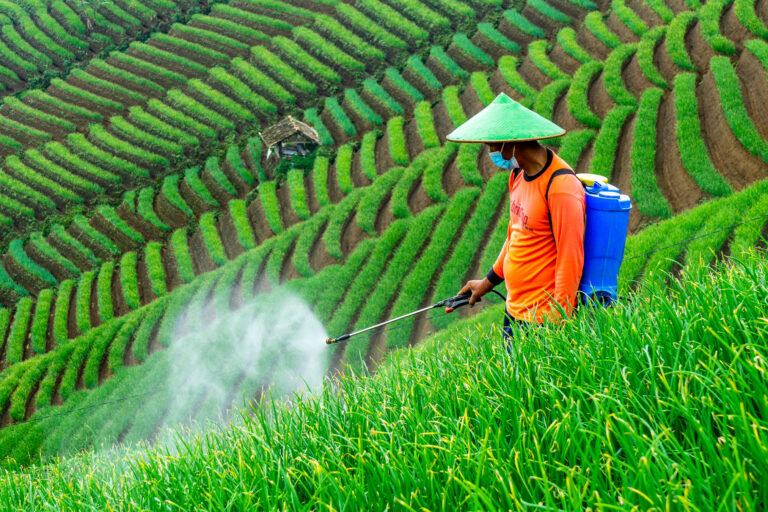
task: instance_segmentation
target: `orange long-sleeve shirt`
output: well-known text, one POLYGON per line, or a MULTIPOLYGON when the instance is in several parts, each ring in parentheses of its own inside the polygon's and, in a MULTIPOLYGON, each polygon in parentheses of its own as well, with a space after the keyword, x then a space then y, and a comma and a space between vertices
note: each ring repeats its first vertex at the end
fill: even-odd
POLYGON ((541 322, 552 310, 553 297, 569 314, 576 305, 576 298, 583 267, 583 241, 585 226, 585 193, 579 180, 571 173, 558 175, 553 178, 547 195, 547 187, 554 171, 571 168, 551 150, 547 149, 547 162, 542 170, 531 178, 521 169, 515 169, 511 172, 509 181, 510 215, 507 239, 488 277, 495 284, 505 281, 507 292, 506 311, 514 319, 529 322, 541 322))

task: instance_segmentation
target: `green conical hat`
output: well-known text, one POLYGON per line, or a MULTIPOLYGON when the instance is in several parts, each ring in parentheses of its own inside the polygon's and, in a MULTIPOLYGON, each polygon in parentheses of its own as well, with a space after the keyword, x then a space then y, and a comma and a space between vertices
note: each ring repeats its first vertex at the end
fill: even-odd
POLYGON ((457 128, 447 136, 447 140, 455 142, 477 142, 482 143, 520 141, 545 139, 562 136, 566 131, 552 122, 523 106, 505 94, 501 93, 488 106, 457 128))

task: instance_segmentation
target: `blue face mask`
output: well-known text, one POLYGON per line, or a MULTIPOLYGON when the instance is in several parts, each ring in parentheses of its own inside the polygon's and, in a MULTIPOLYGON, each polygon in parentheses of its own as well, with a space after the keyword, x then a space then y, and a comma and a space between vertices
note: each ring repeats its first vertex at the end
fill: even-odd
POLYGON ((514 148, 513 151, 513 157, 509 160, 503 158, 501 151, 490 152, 489 155, 493 163, 499 167, 503 169, 510 170, 519 167, 519 165, 514 155, 514 148))

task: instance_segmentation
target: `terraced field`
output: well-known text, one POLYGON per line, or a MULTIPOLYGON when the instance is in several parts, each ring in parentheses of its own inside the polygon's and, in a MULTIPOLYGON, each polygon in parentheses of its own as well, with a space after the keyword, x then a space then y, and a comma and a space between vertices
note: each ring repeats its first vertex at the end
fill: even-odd
MULTIPOLYGON (((761 108, 768 85, 768 45, 764 2, 622 1, 593 5, 587 0, 531 0, 515 7, 500 1, 445 2, 408 0, 286 3, 272 0, 238 0, 213 4, 209 12, 86 65, 43 90, 7 97, 0 119, 3 126, 0 213, 7 246, 0 258, 0 332, 4 333, 0 359, 0 454, 19 461, 105 442, 153 438, 162 426, 219 414, 204 392, 185 409, 152 394, 168 407, 152 407, 140 418, 133 414, 137 398, 106 408, 88 409, 93 404, 141 393, 164 393, 175 340, 244 308, 256 308, 288 293, 301 296, 330 334, 338 334, 402 314, 454 293, 466 279, 487 270, 506 234, 506 175, 497 172, 481 147, 444 143, 445 135, 503 91, 568 129, 558 152, 579 171, 603 174, 634 198, 623 276, 624 290, 657 283, 665 271, 759 246, 766 235, 766 217, 730 227, 768 212, 768 122, 761 108), (317 157, 311 170, 292 169, 285 178, 273 176, 266 166, 258 130, 289 112, 313 124, 330 150, 317 157), (82 423, 89 430, 70 439, 67 433, 82 423), (692 238, 697 239, 646 255, 649 250, 692 238), (78 409, 65 417, 39 418, 78 409)), ((446 326, 454 317, 440 315, 407 321, 395 328, 319 352, 325 370, 373 367, 386 352, 417 343, 426 333, 446 326)), ((243 393, 254 396, 281 371, 290 373, 292 360, 268 350, 252 365, 258 372, 236 370, 224 378, 228 401, 243 393)), ((212 343, 210 357, 228 357, 223 343, 212 343)))

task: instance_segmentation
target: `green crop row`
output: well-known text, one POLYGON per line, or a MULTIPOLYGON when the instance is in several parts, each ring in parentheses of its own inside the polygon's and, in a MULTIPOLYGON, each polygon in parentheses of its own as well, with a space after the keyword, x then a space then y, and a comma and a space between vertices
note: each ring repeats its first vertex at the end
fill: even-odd
POLYGON ((253 232, 247 212, 247 206, 245 201, 241 199, 234 199, 228 202, 229 213, 236 231, 238 240, 241 246, 247 251, 255 248, 255 236, 253 232))
POLYGON ((447 55, 441 46, 433 46, 430 50, 430 56, 436 60, 445 70, 449 74, 461 79, 467 78, 470 74, 455 62, 448 54, 447 55))
POLYGON ((696 75, 688 73, 681 73, 676 76, 674 82, 674 93, 677 121, 676 131, 679 151, 683 165, 703 191, 714 196, 721 196, 730 194, 733 190, 729 184, 717 170, 710 160, 700 129, 698 107, 696 97, 696 75))
MULTIPOLYGON (((145 256, 144 260, 147 268, 152 290, 156 297, 163 297, 167 292, 167 288, 165 271, 163 263, 162 254, 163 245, 155 241, 151 241, 145 247, 145 256)), ((201 230, 203 230, 202 216, 201 218, 201 230)))
POLYGON ((121 258, 120 263, 120 280, 122 293, 127 305, 130 309, 135 310, 141 307, 141 303, 138 284, 137 265, 137 253, 132 252, 125 252, 121 258))
POLYGON ((444 88, 442 94, 442 101, 454 126, 457 127, 465 122, 467 118, 460 100, 457 86, 449 86, 444 88))
POLYGON ((448 197, 442 186, 443 172, 444 168, 458 149, 458 144, 454 143, 448 143, 442 147, 432 160, 428 163, 423 172, 422 185, 428 197, 436 202, 443 202, 448 200, 448 197))
POLYGON ((197 196, 205 203, 210 206, 215 207, 219 206, 218 202, 211 193, 202 181, 200 177, 200 167, 194 167, 186 170, 184 174, 184 181, 197 196))
POLYGON ((544 0, 526 0, 526 5, 537 11, 544 16, 562 24, 571 24, 571 18, 567 15, 555 7, 551 5, 544 0))
POLYGON ((68 120, 62 118, 35 108, 25 103, 14 96, 6 96, 3 100, 3 102, 11 111, 16 112, 29 117, 38 119, 44 122, 57 126, 66 130, 72 131, 76 130, 76 126, 68 120))
POLYGON ((424 99, 423 95, 414 86, 404 79, 398 70, 394 68, 387 68, 385 75, 392 83, 396 87, 409 97, 416 101, 420 101, 424 99))
MULTIPOLYGON (((352 26, 365 33, 368 39, 372 41, 375 46, 404 49, 407 49, 407 44, 401 39, 350 5, 340 3, 337 7, 337 12, 352 26)), ((324 21, 321 17, 320 24, 324 21)))
POLYGON ((397 115, 404 115, 404 109, 376 80, 369 78, 364 81, 363 88, 368 93, 382 106, 391 112, 397 115))
MULTIPOLYGON (((418 261, 412 266, 410 271, 401 284, 397 298, 392 307, 392 316, 399 316, 418 307, 430 298, 425 296, 435 273, 444 261, 446 247, 453 247, 453 241, 463 225, 465 217, 480 193, 480 189, 473 187, 458 191, 446 210, 436 227, 427 246, 418 261)), ((396 331, 390 331, 387 336, 387 348, 391 350, 406 346, 411 336, 413 318, 403 321, 404 326, 396 331)))
POLYGON ((456 164, 462 178, 467 185, 483 186, 484 181, 478 170, 478 159, 483 147, 481 144, 460 144, 456 158, 456 164))
MULTIPOLYGON (((318 133, 320 139, 321 145, 331 146, 335 143, 332 135, 319 116, 316 108, 310 108, 305 111, 304 116, 305 121, 309 123, 318 133)), ((262 144, 260 140, 258 144, 262 144)))
POLYGON ((653 84, 666 89, 670 87, 654 63, 654 56, 656 48, 664 37, 668 26, 662 25, 653 28, 644 33, 638 46, 637 57, 640 68, 647 79, 653 84))
POLYGON ((335 258, 339 260, 344 260, 344 255, 341 246, 341 237, 343 228, 357 206, 365 191, 363 188, 357 188, 349 194, 335 206, 331 214, 325 231, 322 238, 328 253, 335 258))
POLYGON ((360 161, 362 173, 373 182, 378 178, 378 171, 376 163, 376 146, 378 139, 381 135, 381 131, 375 130, 366 133, 362 140, 360 148, 360 161))
MULTIPOLYGON (((376 46, 370 44, 350 30, 337 20, 327 15, 320 15, 315 18, 315 28, 320 32, 337 41, 347 50, 363 59, 385 59, 385 52, 376 46)), ((356 21, 364 23, 364 31, 369 32, 374 43, 382 42, 395 48, 404 48, 404 43, 400 43, 389 34, 384 31, 374 22, 355 10, 357 14, 356 21)), ((353 9, 339 5, 336 10, 343 14, 353 9)), ((294 33, 301 31, 302 27, 294 28, 294 33)), ((322 44, 327 46, 327 41, 322 44)))
POLYGON ((340 147, 337 154, 335 162, 335 171, 336 177, 340 190, 345 194, 347 194, 355 188, 353 183, 351 174, 352 168, 352 163, 354 148, 352 144, 347 144, 340 147))
POLYGON ((518 60, 512 56, 502 56, 499 61, 499 69, 506 82, 516 91, 525 98, 535 98, 538 92, 524 80, 517 70, 518 60))
POLYGON ((280 206, 276 194, 276 181, 266 181, 258 185, 259 196, 265 215, 267 221, 273 233, 277 234, 281 233, 284 229, 280 215, 280 206))
POLYGON ((509 52, 516 53, 520 52, 520 46, 515 42, 510 40, 500 32, 491 24, 486 22, 482 22, 477 25, 477 31, 490 41, 501 48, 509 52))
MULTIPOLYGON (((199 116, 196 120, 194 116, 199 114, 199 112, 193 112, 190 108, 191 115, 182 112, 188 101, 184 98, 174 94, 175 100, 175 107, 153 99, 148 102, 148 110, 154 113, 158 118, 171 125, 189 134, 188 136, 200 140, 215 140, 217 137, 217 132, 210 126, 204 123, 205 120, 199 116)), ((148 131, 153 131, 151 125, 148 131)))
MULTIPOLYGON (((183 147, 177 143, 157 135, 140 129, 121 116, 114 116, 110 118, 110 127, 116 136, 121 137, 121 141, 124 144, 123 149, 128 149, 127 144, 134 144, 138 147, 143 148, 148 152, 155 154, 159 158, 166 158, 159 155, 169 155, 174 163, 180 158, 183 152, 183 147)), ((107 145, 109 140, 120 140, 120 139, 108 139, 105 137, 101 139, 107 145)), ((147 152, 145 156, 150 155, 147 152)))
POLYGON ((581 46, 576 39, 576 31, 571 27, 564 27, 559 30, 556 37, 557 41, 566 53, 579 62, 583 64, 587 63, 593 60, 592 56, 584 49, 581 46))
POLYGON ((638 45, 634 43, 621 46, 612 51, 605 62, 603 78, 605 87, 608 93, 617 104, 633 106, 637 105, 637 98, 628 91, 625 86, 622 77, 622 70, 628 60, 632 58, 637 51, 638 45))
POLYGON ((716 0, 708 2, 699 10, 698 14, 699 24, 703 38, 711 47, 716 52, 728 55, 732 55, 736 53, 736 48, 733 42, 724 36, 720 31, 720 22, 722 15, 724 9, 732 4, 734 0, 716 0))
POLYGON ((279 57, 272 53, 264 47, 260 46, 256 46, 251 49, 251 58, 259 69, 269 69, 279 77, 283 77, 283 84, 291 87, 306 93, 315 93, 317 89, 316 85, 305 77, 291 66, 287 64, 279 57))
POLYGON ((104 323, 110 320, 114 317, 114 312, 111 288, 113 276, 115 269, 115 265, 113 261, 107 261, 99 269, 96 280, 96 285, 97 295, 96 300, 100 321, 104 323))
POLYGON ((404 132, 404 119, 400 115, 389 120, 387 124, 387 134, 389 145, 390 154, 395 165, 408 165, 409 159, 404 132))
POLYGON ((417 104, 414 110, 414 119, 417 125, 418 132, 423 144, 426 149, 432 148, 440 146, 440 142, 435 129, 431 106, 429 102, 423 101, 417 104))
POLYGON ((74 68, 71 73, 70 76, 75 78, 91 86, 104 89, 108 91, 127 97, 138 102, 145 102, 149 99, 142 94, 131 90, 112 82, 97 77, 79 68, 74 68))
POLYGON ((596 79, 598 75, 603 69, 603 63, 599 61, 591 61, 581 66, 575 73, 567 94, 567 102, 569 110, 573 117, 585 126, 592 128, 599 129, 603 121, 590 109, 588 98, 588 92, 590 84, 596 79))
POLYGON ((311 214, 307 205, 306 194, 304 186, 304 171, 301 169, 292 169, 287 176, 287 183, 289 187, 291 202, 294 210, 299 218, 305 220, 309 219, 311 214))
POLYGON ((87 193, 100 194, 104 194, 104 188, 81 176, 70 172, 62 167, 54 163, 41 154, 38 150, 30 149, 25 152, 25 157, 29 164, 33 165, 43 173, 50 175, 63 184, 79 189, 87 193))
MULTIPOLYGON (((230 99, 232 103, 223 101, 219 94, 215 94, 215 100, 226 108, 228 112, 239 112, 244 106, 246 110, 251 109, 255 111, 262 112, 277 113, 277 107, 271 102, 253 91, 251 87, 233 75, 219 67, 210 69, 209 74, 214 83, 227 92, 224 98, 230 99)), ((241 112, 238 117, 248 120, 252 120, 256 117, 250 112, 246 114, 241 112)), ((189 85, 193 85, 197 83, 191 81, 189 85)), ((220 92, 214 89, 214 93, 220 92)), ((210 95, 210 90, 206 95, 210 95)))
POLYGON ((458 50, 467 57, 484 65, 490 67, 495 65, 493 58, 486 53, 480 48, 470 41, 466 34, 462 33, 458 33, 454 35, 452 40, 458 50))
POLYGON ((172 233, 170 243, 173 253, 173 259, 176 263, 177 269, 182 280, 186 283, 191 282, 195 277, 194 267, 190 251, 187 230, 184 228, 179 228, 172 233))
POLYGON ((24 248, 24 240, 16 238, 10 243, 8 249, 8 255, 27 272, 40 280, 47 285, 55 286, 58 282, 51 272, 46 269, 30 258, 24 248))
POLYGON ((753 0, 735 0, 734 11, 740 23, 750 31, 753 35, 762 39, 768 39, 768 28, 756 13, 755 5, 757 1, 753 0))
POLYGON ((137 213, 155 227, 161 231, 166 232, 170 232, 171 230, 170 226, 159 218, 154 209, 154 201, 155 197, 153 188, 146 187, 139 191, 137 203, 137 213))
POLYGON ((357 113, 361 118, 376 126, 381 125, 383 122, 382 118, 377 114, 372 109, 359 95, 355 89, 348 88, 345 91, 344 95, 347 102, 351 109, 357 113))
POLYGON ((314 275, 314 271, 309 261, 309 257, 320 230, 324 225, 328 218, 331 208, 321 210, 311 217, 301 228, 295 245, 292 262, 298 274, 304 277, 310 277, 314 275))
POLYGON ((573 168, 575 169, 584 151, 595 138, 596 132, 590 129, 585 129, 570 132, 563 137, 561 145, 559 149, 558 155, 573 168))
POLYGON ((417 23, 415 23, 385 3, 378 0, 369 0, 367 1, 358 3, 357 7, 368 13, 375 19, 391 31, 399 34, 408 41, 416 41, 428 39, 429 33, 417 23))
POLYGON ((643 92, 638 110, 633 133, 633 144, 631 150, 631 177, 633 198, 640 213, 649 217, 656 217, 665 218, 670 216, 672 212, 667 201, 659 188, 656 177, 656 170, 655 161, 657 146, 657 136, 656 129, 659 106, 664 93, 662 89, 654 88, 647 89, 643 92))
POLYGON ((503 15, 505 20, 512 26, 518 29, 524 33, 535 38, 543 38, 547 36, 544 30, 534 24, 520 13, 516 10, 511 9, 504 11, 503 15))
POLYGON ((200 218, 199 223, 199 227, 204 244, 212 260, 217 266, 221 266, 228 261, 218 230, 216 223, 216 215, 212 212, 205 212, 200 218))
POLYGON ((219 159, 215 157, 209 157, 205 164, 205 170, 214 180, 218 186, 228 194, 233 196, 237 194, 237 190, 219 164, 219 159))
POLYGON ((640 37, 648 30, 647 24, 640 18, 636 12, 626 5, 625 0, 612 0, 611 5, 612 10, 622 22, 624 24, 636 35, 640 37))
POLYGON ((537 68, 546 76, 553 80, 556 80, 569 77, 568 75, 558 68, 549 58, 547 54, 548 50, 548 42, 545 40, 537 40, 530 43, 528 47, 528 56, 537 68))
POLYGON ((102 217, 109 224, 132 241, 138 244, 143 244, 145 241, 141 234, 128 224, 115 210, 115 209, 107 205, 100 205, 96 210, 102 217))
POLYGON ((75 294, 75 308, 76 324, 78 329, 81 334, 88 332, 92 328, 90 312, 91 297, 92 286, 96 276, 95 271, 87 271, 82 274, 78 282, 75 294))
POLYGON ((55 292, 52 288, 48 288, 43 290, 38 294, 35 306, 35 311, 30 330, 30 345, 33 351, 37 354, 42 354, 46 352, 48 325, 55 292))
POLYGON ((66 258, 54 247, 38 232, 31 234, 28 242, 35 247, 43 257, 56 264, 61 266, 69 272, 75 275, 80 274, 80 269, 72 262, 66 258))
MULTIPOLYGON (((207 102, 208 106, 219 116, 221 121, 232 119, 238 119, 244 122, 252 122, 256 119, 251 110, 238 102, 202 81, 197 79, 189 80, 188 86, 207 102)), ((232 91, 238 93, 243 92, 248 98, 248 102, 250 106, 257 105, 259 110, 276 111, 276 107, 262 98, 250 93, 250 89, 241 82, 227 74, 229 78, 226 83, 232 91), (240 85, 239 90, 236 84, 240 85)), ((216 73, 214 68, 211 72, 211 76, 221 75, 221 73, 216 73)), ((229 123, 222 122, 220 124, 224 125, 229 123)))
POLYGON ((329 161, 326 157, 318 156, 315 160, 312 172, 314 192, 318 203, 322 206, 326 206, 330 204, 330 198, 328 192, 327 183, 328 177, 329 161))
POLYGON ((185 148, 191 147, 196 148, 200 145, 197 137, 160 119, 145 111, 140 106, 134 106, 129 109, 129 119, 133 124, 156 137, 164 137, 163 144, 169 143, 170 148, 174 148, 174 152, 181 154, 185 148), (177 143, 169 141, 179 141, 177 143))
POLYGON ((716 81, 725 118, 734 134, 742 145, 750 152, 768 163, 768 144, 759 133, 751 119, 744 105, 738 76, 729 59, 722 56, 713 56, 710 62, 710 68, 716 81))
POLYGON ((473 72, 470 78, 470 84, 480 100, 484 105, 488 105, 494 100, 496 96, 493 92, 489 84, 487 75, 483 72, 477 71, 479 72, 473 72))
POLYGON ((408 203, 408 197, 412 188, 424 171, 427 165, 431 164, 431 159, 439 154, 441 150, 439 147, 432 150, 424 152, 405 169, 393 190, 390 204, 390 208, 393 215, 398 218, 405 218, 411 216, 411 212, 408 203))
MULTIPOLYGON (((284 37, 281 36, 274 38, 273 43, 292 61, 317 77, 329 83, 341 83, 341 77, 332 69, 319 61, 300 47, 298 44, 284 37)), ((299 34, 305 36, 313 41, 316 34, 307 30, 305 31, 300 31, 299 34)), ((358 69, 363 70, 364 66, 357 64, 358 69)), ((322 43, 325 44, 324 38, 322 43)))
POLYGON ((437 30, 442 29, 448 29, 451 24, 448 18, 443 16, 431 9, 422 2, 415 0, 390 0, 386 2, 394 8, 408 16, 412 20, 420 27, 428 27, 428 30, 433 33, 437 30))
POLYGON ((379 211, 385 199, 399 180, 403 172, 403 167, 395 167, 375 180, 362 197, 356 209, 357 219, 358 224, 364 231, 372 236, 376 236, 375 223, 379 211))
POLYGON ((688 11, 684 11, 676 16, 674 20, 669 25, 666 35, 666 44, 669 55, 674 64, 686 71, 696 71, 696 68, 689 55, 686 46, 685 39, 689 25, 697 19, 697 13, 688 11))
POLYGON ((105 249, 105 250, 113 255, 118 255, 121 251, 111 239, 90 225, 87 219, 83 215, 79 214, 74 217, 73 224, 89 238, 105 249))
MULTIPOLYGON (((542 89, 536 99, 534 106, 534 110, 539 114, 549 119, 553 119, 555 103, 570 86, 571 82, 571 78, 567 77, 553 81, 542 89)), ((550 143, 554 144, 558 143, 557 139, 553 139, 550 143)))
POLYGON ((337 97, 327 97, 325 101, 325 107, 329 112, 334 120, 346 135, 352 136, 356 136, 356 130, 354 125, 338 102, 337 97))
POLYGON ((426 84, 426 86, 432 89, 438 90, 442 87, 442 83, 437 78, 434 74, 424 63, 418 54, 412 56, 408 59, 406 69, 412 72, 426 84))
MULTIPOLYGON (((170 107, 175 108, 193 119, 198 123, 209 126, 218 132, 226 130, 233 130, 235 126, 234 122, 227 117, 205 106, 177 89, 173 89, 167 92, 166 99, 170 107)), ((212 89, 199 82, 195 82, 200 84, 204 90, 210 91, 212 89)))
POLYGON ((602 13, 596 11, 594 12, 590 12, 584 19, 584 26, 601 42, 607 47, 612 49, 616 48, 622 44, 621 39, 612 31, 606 26, 602 13))
POLYGON ((16 421, 22 421, 25 415, 28 398, 34 387, 44 375, 47 368, 47 361, 32 361, 19 378, 18 385, 11 398, 9 410, 10 418, 16 421))
POLYGON ((104 73, 112 76, 125 82, 130 82, 139 86, 161 93, 165 90, 162 86, 146 77, 137 75, 131 72, 113 65, 101 59, 92 59, 89 64, 89 66, 104 73))
POLYGON ((590 166, 590 172, 604 176, 610 181, 614 165, 619 137, 627 122, 628 117, 635 112, 636 107, 618 105, 608 112, 602 124, 594 143, 594 154, 590 166))
POLYGON ((32 299, 28 297, 24 297, 17 303, 6 341, 7 350, 6 359, 11 364, 21 362, 24 354, 24 347, 28 332, 32 315, 32 310, 34 303, 32 299))

